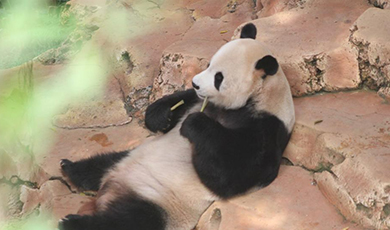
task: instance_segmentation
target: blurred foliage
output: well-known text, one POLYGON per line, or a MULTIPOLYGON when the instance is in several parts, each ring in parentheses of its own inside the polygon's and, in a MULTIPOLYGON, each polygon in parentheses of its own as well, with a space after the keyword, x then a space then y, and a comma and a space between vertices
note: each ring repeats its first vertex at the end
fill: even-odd
MULTIPOLYGON (((18 75, 13 83, 7 82, 2 82, 0 90, 13 89, 8 96, 0 96, 0 142, 1 147, 6 148, 11 145, 13 146, 18 145, 27 137, 27 143, 31 143, 31 133, 28 123, 32 121, 27 117, 27 109, 29 105, 33 90, 33 66, 32 62, 28 62, 19 72, 18 75)), ((23 152, 31 153, 31 145, 25 144, 23 152)), ((2 159, 1 154, 0 159, 2 159)))
POLYGON ((15 221, 17 220, 7 222, 2 225, 1 220, 0 221, 0 230, 53 230, 55 225, 52 221, 49 221, 50 218, 43 215, 39 215, 33 214, 28 218, 26 218, 21 220, 15 221))
POLYGON ((52 48, 58 47, 75 28, 76 24, 76 20, 63 12, 68 11, 70 7, 63 2, 57 0, 58 4, 50 4, 54 1, 38 0, 2 0, 0 5, 4 6, 0 10, 0 53, 2 57, 0 60, 0 69, 13 67, 19 65, 36 57, 46 51, 52 48))
MULTIPOLYGON (((2 159, 10 159, 11 164, 27 165, 32 168, 22 169, 28 172, 36 166, 36 159, 46 154, 53 144, 56 132, 51 124, 51 119, 70 103, 78 102, 99 96, 103 91, 109 71, 104 51, 91 41, 78 47, 69 58, 57 71, 49 76, 40 76, 36 69, 34 58, 46 51, 59 46, 69 37, 81 20, 71 13, 66 1, 28 0, 0 0, 0 138, 0 180, 5 175, 9 175, 8 168, 20 169, 17 167, 5 167, 1 163, 2 159), (10 74, 1 70, 11 67, 17 67, 10 74), (32 161, 27 164, 23 161, 32 161)), ((50 223, 43 213, 22 218, 3 220, 6 216, 2 210, 6 204, 0 201, 0 230, 9 230, 13 229, 24 230, 42 230, 55 228, 56 224, 50 223)), ((1 196, 9 196, 0 191, 1 196)), ((0 183, 0 188, 7 185, 0 183)), ((98 30, 94 26, 91 31, 98 30)), ((124 23, 117 21, 120 25, 124 23)))
POLYGON ((65 68, 54 76, 35 86, 34 81, 33 63, 29 62, 23 65, 17 74, 8 80, 4 81, 0 87, 0 91, 10 91, 6 96, 0 96, 0 146, 12 151, 18 151, 18 154, 44 154, 50 146, 50 140, 54 131, 51 128, 51 118, 60 111, 63 107, 71 102, 79 101, 99 94, 102 91, 107 73, 101 52, 92 45, 86 45, 81 53, 67 64, 65 68), (20 148, 15 148, 16 144, 20 148))
MULTIPOLYGON (((12 164, 29 165, 20 163, 26 160, 36 161, 39 157, 44 156, 53 145, 56 132, 51 123, 53 116, 60 113, 68 104, 87 100, 92 97, 97 97, 102 94, 106 81, 106 77, 110 75, 110 66, 114 55, 112 51, 116 44, 122 44, 132 36, 138 36, 143 32, 154 29, 155 23, 165 18, 159 14, 159 5, 163 0, 152 1, 136 0, 132 3, 130 11, 117 1, 107 1, 109 6, 105 8, 105 21, 98 25, 90 24, 77 16, 100 10, 96 7, 76 9, 76 13, 69 7, 68 0, 0 0, 0 179, 2 179, 2 173, 10 168, 20 169, 16 167, 2 167, 2 153, 12 164), (56 47, 70 49, 71 55, 66 55, 66 61, 61 62, 57 72, 42 76, 37 63, 52 64, 57 64, 56 47), (35 58, 43 56, 48 60, 53 58, 54 62, 40 62, 35 58), (1 71, 15 66, 11 74, 1 76, 8 71, 1 71), (94 41, 104 41, 104 46, 95 44, 94 41), (64 43, 71 42, 78 43, 73 46, 64 43), (93 32, 97 39, 90 39, 93 32)), ((0 208, 0 230, 39 230, 54 229, 56 225, 51 218, 41 213, 36 213, 23 218, 10 219, 0 208)), ((1 191, 2 186, 7 186, 0 183, 0 206, 6 205, 5 193, 1 191)), ((30 178, 21 178, 27 180, 30 178)))

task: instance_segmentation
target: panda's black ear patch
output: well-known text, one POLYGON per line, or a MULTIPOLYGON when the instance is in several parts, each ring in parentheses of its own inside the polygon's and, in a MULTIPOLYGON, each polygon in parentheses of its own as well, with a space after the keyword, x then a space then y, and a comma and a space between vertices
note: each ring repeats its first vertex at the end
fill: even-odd
POLYGON ((250 23, 246 24, 241 30, 241 33, 240 38, 248 38, 255 39, 257 34, 257 30, 254 24, 250 23))
POLYGON ((255 68, 258 70, 263 69, 266 75, 274 75, 278 71, 279 65, 277 61, 273 56, 269 55, 268 55, 257 61, 255 68))

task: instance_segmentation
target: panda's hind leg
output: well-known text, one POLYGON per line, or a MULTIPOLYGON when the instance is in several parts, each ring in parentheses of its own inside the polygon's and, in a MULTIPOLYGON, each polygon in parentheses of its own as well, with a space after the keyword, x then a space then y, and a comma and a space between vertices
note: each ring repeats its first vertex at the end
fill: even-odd
POLYGON ((166 214, 162 208, 148 201, 130 196, 126 197, 121 197, 109 203, 107 207, 104 211, 100 211, 93 215, 69 215, 60 220, 58 228, 61 230, 109 230, 113 229, 118 230, 164 230, 166 225, 166 214))
POLYGON ((98 191, 103 175, 114 165, 130 153, 127 151, 123 151, 121 152, 117 152, 97 155, 89 158, 74 162, 67 159, 61 159, 60 164, 63 174, 68 177, 73 184, 77 187, 83 190, 87 190, 98 191))

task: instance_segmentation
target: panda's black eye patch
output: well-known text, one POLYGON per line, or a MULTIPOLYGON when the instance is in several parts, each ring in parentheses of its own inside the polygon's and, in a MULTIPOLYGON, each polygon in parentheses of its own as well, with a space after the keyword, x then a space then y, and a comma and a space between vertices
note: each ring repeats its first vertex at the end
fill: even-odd
POLYGON ((223 74, 221 72, 217 72, 215 75, 214 84, 216 89, 219 90, 221 84, 224 78, 223 74))

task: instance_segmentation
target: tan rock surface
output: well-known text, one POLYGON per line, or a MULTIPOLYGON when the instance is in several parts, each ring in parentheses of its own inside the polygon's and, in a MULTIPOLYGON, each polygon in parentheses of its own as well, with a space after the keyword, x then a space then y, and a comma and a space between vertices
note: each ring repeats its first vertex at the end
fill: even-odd
MULTIPOLYGON (((60 128, 70 129, 85 128, 103 128, 113 126, 121 126, 129 123, 133 120, 127 113, 123 96, 121 92, 121 87, 116 79, 112 78, 109 83, 104 96, 98 96, 78 102, 73 103, 61 114, 56 115, 53 119, 53 125, 60 128)), ((90 91, 94 90, 92 86, 90 91)))
POLYGON ((390 1, 388 0, 369 0, 369 4, 370 2, 373 6, 383 9, 390 9, 390 1))
POLYGON ((29 153, 23 151, 23 146, 18 146, 12 149, 7 148, 8 151, 0 147, 0 180, 4 179, 5 180, 9 181, 14 177, 14 183, 22 182, 22 181, 35 183, 34 185, 39 186, 46 182, 50 177, 50 176, 39 164, 35 157, 30 155, 29 153), (20 151, 19 154, 14 154, 13 150, 14 151, 20 151))
POLYGON ((389 11, 376 8, 370 8, 361 15, 355 23, 352 29, 352 34, 350 38, 350 41, 358 52, 359 59, 359 66, 361 73, 361 77, 365 85, 372 89, 376 90, 381 89, 381 94, 385 97, 390 97, 388 90, 390 83, 390 39, 389 41, 390 33, 390 16, 389 11))
POLYGON ((107 19, 101 23, 101 28, 93 39, 94 42, 110 51, 114 50, 116 58, 119 61, 124 52, 128 52, 131 63, 131 68, 119 69, 125 72, 125 76, 119 75, 122 84, 126 95, 134 88, 139 89, 151 85, 154 78, 159 73, 159 61, 163 50, 173 43, 181 39, 184 34, 191 26, 193 22, 191 15, 191 11, 185 8, 184 3, 176 1, 160 1, 156 3, 149 1, 138 0, 133 2, 123 1, 109 3, 105 8, 106 16, 113 16, 119 13, 127 16, 122 22, 127 28, 124 32, 122 28, 112 24, 113 22, 107 19), (111 33, 120 35, 119 37, 108 35, 107 30, 111 33))
POLYGON ((296 111, 296 128, 292 136, 291 142, 286 151, 285 156, 295 164, 319 172, 315 174, 321 190, 325 195, 340 211, 347 219, 355 221, 367 227, 374 227, 378 229, 387 229, 390 218, 387 211, 390 202, 387 189, 390 183, 390 173, 389 169, 390 159, 389 155, 390 143, 390 106, 374 92, 360 91, 354 92, 321 95, 303 98, 294 99, 296 111))
POLYGON ((61 176, 59 161, 64 158, 67 158, 72 161, 83 159, 100 153, 105 153, 115 151, 121 151, 133 148, 137 146, 149 135, 148 131, 138 125, 136 121, 131 122, 133 123, 118 127, 112 127, 97 129, 77 129, 71 130, 57 129, 57 138, 56 143, 49 154, 39 159, 41 167, 52 176, 61 176))
MULTIPOLYGON (((205 17, 216 18, 218 19, 225 15, 229 13, 234 13, 236 10, 241 5, 249 3, 250 1, 244 0, 216 0, 212 1, 202 0, 192 0, 188 1, 189 5, 186 7, 190 10, 193 11, 193 17, 196 19, 205 17)), ((252 6, 252 10, 254 9, 253 3, 250 3, 252 6)), ((251 11, 249 10, 246 12, 250 13, 251 11)))
POLYGON ((296 229, 303 230, 320 229, 318 230, 343 229, 349 227, 348 229, 362 229, 354 224, 343 220, 334 207, 323 196, 313 181, 313 176, 308 172, 298 167, 282 166, 278 177, 272 184, 265 188, 253 193, 225 202, 215 202, 202 217, 199 223, 198 230, 228 230, 232 229, 243 230, 251 229, 262 230, 269 230, 296 229))
POLYGON ((266 17, 270 16, 276 13, 289 10, 298 7, 302 6, 306 1, 307 0, 257 0, 257 8, 259 8, 260 9, 257 15, 259 18, 266 17))
MULTIPOLYGON (((158 75, 154 80, 152 101, 164 95, 187 88, 191 86, 191 79, 198 73, 205 69, 213 54, 224 44, 229 41, 236 27, 244 22, 253 19, 254 7, 253 2, 249 1, 228 1, 235 4, 234 11, 224 13, 222 17, 218 18, 214 18, 207 16, 196 19, 192 27, 184 34, 182 39, 174 43, 165 49, 160 61, 160 71, 158 75)), ((199 1, 195 4, 200 4, 204 1, 199 1)), ((217 6, 226 9, 226 6, 219 6, 217 6)))
POLYGON ((323 90, 331 92, 346 89, 351 89, 356 88, 360 85, 361 81, 359 73, 358 63, 356 59, 356 52, 350 49, 349 44, 345 44, 340 47, 333 50, 328 53, 323 60, 323 72, 322 79, 324 86, 323 90))
MULTIPOLYGON (((352 5, 350 1, 344 0, 318 0, 316 1, 308 1, 300 7, 275 14, 269 17, 262 18, 252 21, 258 27, 258 39, 266 43, 278 58, 292 88, 292 91, 295 96, 300 96, 313 93, 324 90, 339 90, 355 88, 359 86, 360 80, 358 75, 357 62, 354 56, 354 52, 347 43, 350 33, 349 29, 353 23, 370 5, 364 0, 355 1, 352 5)), ((239 31, 236 31, 236 38, 239 31)))
POLYGON ((49 213, 56 219, 62 218, 63 217, 70 213, 77 213, 79 207, 86 203, 90 202, 91 198, 77 194, 72 193, 66 186, 56 179, 55 181, 49 181, 45 183, 39 189, 31 189, 27 187, 23 186, 21 192, 20 200, 24 203, 23 207, 22 214, 29 214, 35 209, 39 209, 40 212, 49 213))
POLYGON ((168 46, 181 39, 184 34, 193 24, 192 12, 186 8, 186 4, 178 1, 144 1, 140 0, 132 1, 97 1, 73 0, 68 3, 73 11, 78 15, 83 24, 90 25, 97 29, 91 37, 82 43, 91 46, 99 47, 98 50, 109 68, 101 71, 106 73, 110 88, 114 84, 117 90, 113 93, 108 92, 102 97, 87 98, 87 102, 80 104, 71 103, 68 109, 54 119, 54 123, 57 127, 68 128, 91 128, 123 125, 129 123, 134 116, 140 118, 148 102, 142 98, 136 98, 139 91, 151 87, 153 80, 159 72, 159 61, 163 50, 168 46), (131 103, 138 106, 129 107, 131 103))

